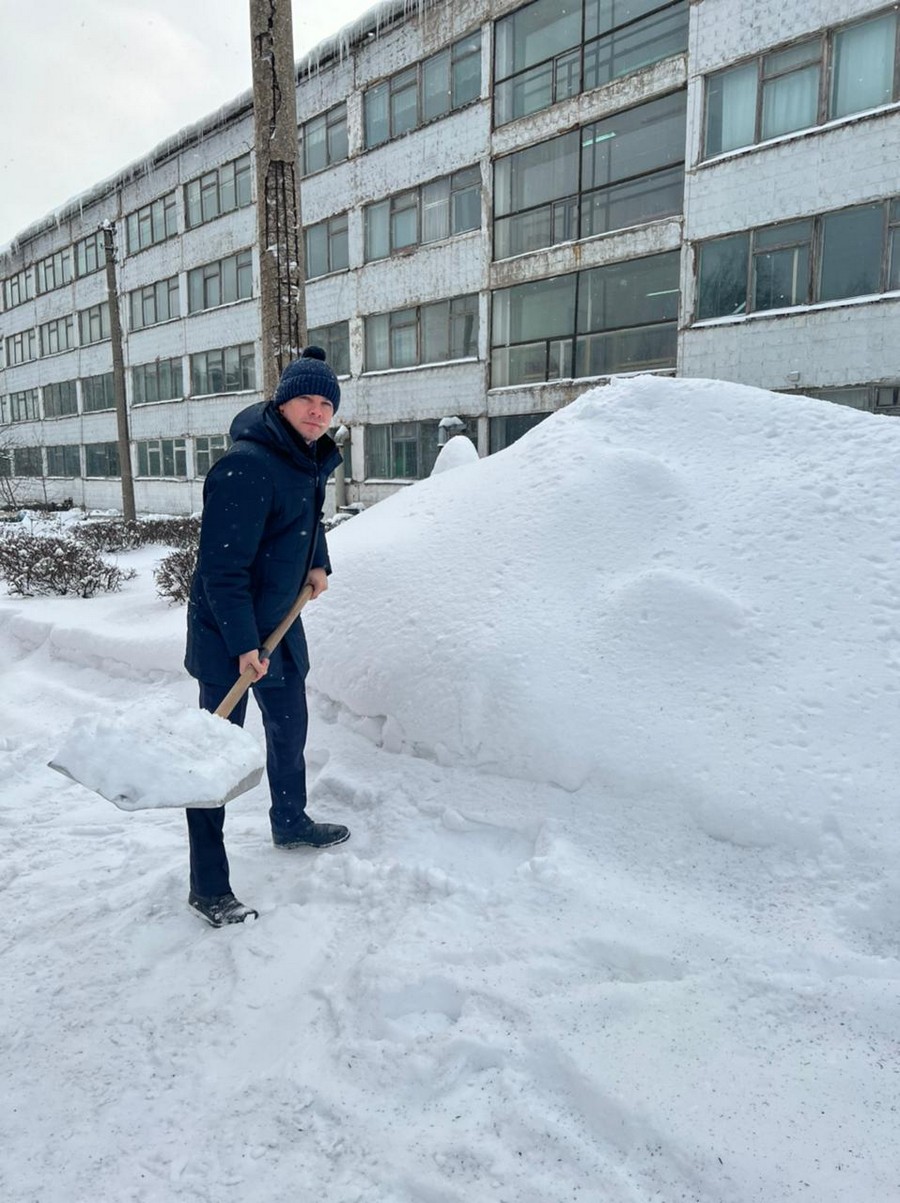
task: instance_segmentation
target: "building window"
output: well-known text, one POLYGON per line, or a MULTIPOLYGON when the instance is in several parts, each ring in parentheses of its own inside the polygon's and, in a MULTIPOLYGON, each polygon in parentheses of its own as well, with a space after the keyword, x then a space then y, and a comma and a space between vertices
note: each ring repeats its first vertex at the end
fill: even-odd
POLYGON ((109 310, 108 301, 78 312, 80 345, 84 346, 110 339, 109 310))
POLYGON ((802 388, 800 395, 816 398, 860 410, 886 415, 900 415, 900 386, 888 384, 886 385, 859 385, 834 388, 816 389, 802 388))
POLYGON ((190 356, 191 392, 196 396, 255 390, 256 385, 254 344, 250 343, 205 352, 190 356))
POLYGON ((675 367, 677 329, 679 252, 668 253, 603 266, 579 273, 561 276, 496 291, 493 296, 491 387, 536 383, 551 380, 606 375, 614 372, 663 369, 675 367))
POLYGON ((202 176, 186 185, 184 191, 187 228, 193 228, 227 213, 251 204, 251 158, 249 153, 202 176))
POLYGON ((891 200, 734 234, 705 242, 699 245, 696 320, 721 317, 878 294, 898 287, 898 232, 900 228, 900 201, 891 200))
POLYGON ((349 151, 348 144, 347 111, 346 103, 342 103, 306 122, 302 128, 303 172, 307 175, 317 172, 331 165, 347 159, 349 151))
POLYGON ((177 275, 129 292, 129 306, 130 328, 134 331, 180 317, 179 283, 177 275))
POLYGON ((687 0, 631 0, 627 3, 593 0, 564 4, 556 0, 536 0, 495 23, 495 63, 494 118, 499 126, 687 50, 688 8, 687 0))
POLYGON ((33 328, 7 337, 6 342, 6 361, 8 367, 31 361, 37 357, 37 343, 36 332, 33 328))
POLYGON ((372 148, 410 131, 427 122, 447 114, 479 98, 481 91, 481 31, 478 30, 424 61, 407 68, 368 89, 364 95, 364 128, 366 148, 372 148))
POLYGON ((54 418, 73 415, 78 413, 76 386, 75 380, 61 382, 45 385, 43 389, 43 409, 45 418, 54 418))
POLYGON ((43 477, 43 464, 42 449, 38 447, 15 447, 13 451, 13 472, 16 477, 43 477))
POLYGON ((115 408, 114 378, 112 372, 81 379, 82 396, 82 409, 83 413, 107 411, 115 408))
POLYGON ((385 258, 433 241, 481 227, 481 185, 480 168, 474 166, 368 206, 364 210, 365 232, 365 258, 367 262, 385 258))
POLYGON ((3 285, 4 305, 7 310, 34 298, 33 276, 30 268, 21 271, 4 281, 3 285))
POLYGON ((222 457, 231 445, 230 435, 222 434, 209 436, 196 436, 194 441, 195 455, 195 470, 198 477, 205 477, 212 465, 222 457))
POLYGON ((37 388, 9 393, 9 422, 35 421, 40 419, 39 398, 37 388))
POLYGON ((350 375, 349 321, 343 321, 310 329, 308 333, 308 344, 321 347, 326 352, 327 360, 337 376, 350 375))
POLYGON ((47 463, 47 476, 52 477, 60 477, 75 478, 81 475, 80 447, 76 445, 53 445, 46 447, 47 463))
POLYGON ((305 235, 307 280, 349 268, 348 215, 343 213, 306 228, 305 235))
POLYGON ((72 264, 70 248, 67 248, 57 252, 36 264, 37 293, 47 293, 72 281, 72 264))
POLYGON ((490 455, 512 444, 550 415, 546 413, 537 413, 533 414, 509 415, 489 418, 489 449, 490 455))
POLYGON ((247 249, 229 257, 191 270, 188 274, 189 313, 194 313, 251 297, 253 288, 253 274, 252 251, 247 249))
POLYGON ((117 443, 113 442, 85 444, 85 477, 97 477, 108 478, 120 476, 118 449, 117 443))
POLYGON ((709 157, 891 102, 900 96, 896 74, 897 13, 893 11, 850 26, 833 29, 815 37, 766 54, 709 76, 706 82, 705 156, 709 157), (830 88, 822 87, 830 78, 830 88))
POLYGON ((183 398, 182 362, 179 357, 136 366, 132 370, 132 403, 135 405, 183 398))
POLYGON ((495 161, 494 212, 494 259, 501 259, 570 240, 588 237, 681 213, 683 198, 686 96, 682 90, 495 161))
POLYGON ((164 477, 187 478, 187 468, 186 443, 182 437, 178 439, 154 439, 137 442, 137 451, 138 477, 164 477))
POLYGON ((176 196, 173 192, 166 196, 160 198, 128 215, 126 222, 126 234, 127 252, 132 255, 148 247, 159 243, 177 234, 176 196))
POLYGON ((437 420, 428 422, 407 422, 367 426, 365 430, 366 462, 366 473, 368 478, 383 479, 420 479, 428 476, 433 468, 439 449, 438 436, 439 424, 437 420))
POLYGON ((42 324, 39 328, 40 352, 41 356, 47 356, 71 349, 75 346, 74 327, 74 319, 71 314, 42 324))
POLYGON ((478 348, 478 296, 473 294, 443 301, 370 316, 365 319, 366 371, 372 371, 403 368, 422 364, 443 362, 476 356, 478 348))
POLYGON ((106 266, 104 237, 102 232, 98 232, 81 240, 75 244, 75 255, 76 275, 80 278, 93 273, 106 266))

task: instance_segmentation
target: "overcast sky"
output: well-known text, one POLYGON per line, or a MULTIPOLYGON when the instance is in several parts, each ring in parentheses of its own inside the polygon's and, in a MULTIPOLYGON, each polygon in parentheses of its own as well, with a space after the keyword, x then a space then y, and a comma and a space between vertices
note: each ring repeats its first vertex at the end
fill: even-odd
MULTIPOLYGON (((251 87, 249 0, 0 0, 0 245, 86 189, 143 156, 165 139, 251 87)), ((293 0, 295 58, 299 57, 373 6, 374 0, 293 0)))

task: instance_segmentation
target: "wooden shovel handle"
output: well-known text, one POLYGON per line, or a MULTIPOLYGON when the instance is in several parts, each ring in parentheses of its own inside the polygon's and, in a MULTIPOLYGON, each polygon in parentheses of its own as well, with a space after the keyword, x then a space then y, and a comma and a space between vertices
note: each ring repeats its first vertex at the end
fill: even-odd
MULTIPOLYGON (((313 592, 312 585, 306 585, 297 598, 288 612, 276 628, 261 645, 260 652, 265 652, 267 657, 274 651, 288 630, 294 623, 313 592)), ((256 673, 252 667, 248 667, 237 680, 214 712, 217 716, 227 719, 235 707, 256 679, 256 673)))

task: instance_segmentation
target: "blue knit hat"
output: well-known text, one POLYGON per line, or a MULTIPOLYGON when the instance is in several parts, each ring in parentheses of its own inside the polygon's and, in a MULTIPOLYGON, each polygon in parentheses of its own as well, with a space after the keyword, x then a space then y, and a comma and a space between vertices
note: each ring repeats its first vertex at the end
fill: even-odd
POLYGON ((321 347, 309 346, 303 352, 301 358, 293 361, 285 368, 281 376, 274 400, 277 406, 299 396, 319 395, 325 398, 332 403, 335 413, 340 403, 340 387, 334 372, 326 362, 326 353, 321 347))

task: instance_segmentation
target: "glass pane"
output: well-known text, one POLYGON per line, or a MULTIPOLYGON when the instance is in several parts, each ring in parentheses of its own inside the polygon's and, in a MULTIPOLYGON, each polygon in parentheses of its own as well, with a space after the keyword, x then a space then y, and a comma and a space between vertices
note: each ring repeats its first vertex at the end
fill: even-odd
POLYGON ((749 234, 740 234, 707 242, 700 247, 696 308, 697 319, 727 316, 746 312, 747 303, 747 279, 749 248, 749 234))
POLYGON ((769 249, 775 247, 792 246, 801 242, 809 242, 812 235, 812 224, 810 220, 802 220, 755 231, 755 250, 769 249))
POLYGON ((422 363, 437 363, 445 361, 450 358, 449 330, 450 326, 449 318, 450 310, 449 302, 443 302, 424 306, 421 310, 422 342, 423 346, 422 363))
POLYGON ((688 11, 686 2, 673 7, 664 9, 591 44, 585 48, 584 85, 585 90, 593 88, 657 62, 666 57, 685 51, 687 47, 688 25, 688 11))
POLYGON ((684 174, 683 168, 679 166, 658 172, 590 194, 582 200, 580 237, 584 238, 681 213, 683 208, 684 174))
POLYGON ((332 115, 328 122, 327 145, 327 155, 329 163, 336 163, 348 158, 348 136, 346 106, 340 108, 338 113, 332 115))
POLYGON ((307 272, 310 279, 328 273, 328 248, 327 225, 323 223, 316 226, 310 227, 306 232, 307 258, 307 272))
POLYGON ((735 148, 751 145, 755 140, 756 104, 758 76, 757 64, 753 62, 742 67, 709 77, 706 98, 707 108, 705 153, 707 157, 716 155, 735 148))
POLYGON ((390 365, 388 336, 389 338, 389 321, 387 315, 376 315, 365 319, 366 356, 365 361, 367 370, 371 371, 387 369, 390 365))
POLYGON ((391 247, 393 251, 416 245, 417 241, 418 213, 418 203, 414 194, 411 198, 404 197, 395 200, 391 220, 391 247))
POLYGON ((453 299, 450 304, 450 357, 454 359, 477 356, 478 351, 478 340, 479 328, 477 295, 453 299))
POLYGON ((895 228, 891 230, 889 238, 890 252, 890 268, 888 288, 892 290, 900 289, 900 229, 895 228))
POLYGON ((422 190, 422 243, 448 238, 450 232, 449 212, 450 182, 449 176, 424 186, 422 190))
POLYGON ((453 49, 453 63, 451 71, 451 107, 455 109, 477 99, 481 93, 481 37, 480 31, 453 49))
POLYGON ((673 323, 639 328, 617 330, 578 338, 576 350, 576 373, 577 377, 603 375, 623 371, 652 370, 676 366, 677 326, 673 323))
POLYGON ((446 50, 423 63, 422 77, 423 81, 423 121, 429 121, 448 112, 451 106, 450 77, 450 51, 446 50))
POLYGON ((525 342, 562 335, 569 335, 574 331, 575 314, 576 275, 567 275, 521 285, 494 293, 494 313, 500 320, 494 322, 493 344, 525 342))
POLYGON ((869 21, 837 33, 834 38, 834 61, 830 117, 837 117, 888 103, 892 100, 897 18, 894 12, 875 20, 869 21))
POLYGON ((307 174, 323 169, 327 165, 326 118, 322 116, 307 123, 304 130, 304 160, 305 170, 307 174))
POLYGON ((874 205, 826 215, 822 220, 823 241, 820 300, 825 301, 846 297, 867 295, 879 292, 881 281, 882 241, 884 209, 882 205, 874 205))
POLYGON ((414 129, 418 123, 417 114, 417 78, 415 68, 411 71, 404 73, 402 77, 395 77, 391 84, 391 137, 397 137, 410 130, 414 129))
POLYGON ((384 82, 366 91, 364 99, 365 119, 365 138, 367 147, 372 147, 388 140, 389 136, 388 109, 388 83, 384 82))
POLYGON ((416 311, 412 309, 397 312, 390 316, 390 358, 392 367, 397 368, 415 365, 418 361, 416 311))
POLYGON ((581 0, 537 0, 497 23, 495 31, 496 41, 496 78, 502 79, 513 73, 555 56, 579 43, 581 39, 581 0))
POLYGON ((495 169, 495 216, 501 216, 540 206, 550 200, 576 194, 578 190, 579 150, 579 132, 574 131, 526 149, 499 161, 495 169))
POLYGON ((390 254, 389 223, 389 216, 390 206, 388 201, 369 206, 365 211, 366 243, 365 257, 367 261, 385 258, 390 254))
POLYGON ((582 189, 587 190, 671 165, 684 163, 685 153, 686 92, 680 92, 640 106, 586 128, 581 133, 582 169, 582 189))
POLYGON ((370 425, 365 428, 366 468, 368 477, 385 479, 390 475, 390 427, 386 425, 370 425))
POLYGON ((814 125, 818 117, 818 108, 820 69, 817 64, 767 82, 763 86, 763 103, 761 137, 765 139, 814 125))
POLYGON ((479 178, 478 182, 461 190, 454 192, 452 203, 452 230, 454 234, 479 228, 481 224, 481 187, 479 178))
POLYGON ((757 310, 787 307, 807 303, 809 298, 809 246, 802 246, 757 254, 754 258, 755 281, 753 307, 757 310))
POLYGON ((349 247, 347 218, 343 217, 332 221, 331 226, 330 251, 330 267, 333 272, 349 268, 349 247))
POLYGON ((763 69, 764 77, 769 78, 775 75, 788 72, 799 67, 819 62, 821 58, 822 46, 820 38, 810 40, 794 45, 783 50, 766 55, 763 61, 763 69))
POLYGON ((593 269, 583 274, 579 292, 578 333, 597 331, 676 319, 678 314, 679 284, 678 276, 680 256, 677 251, 593 269))

